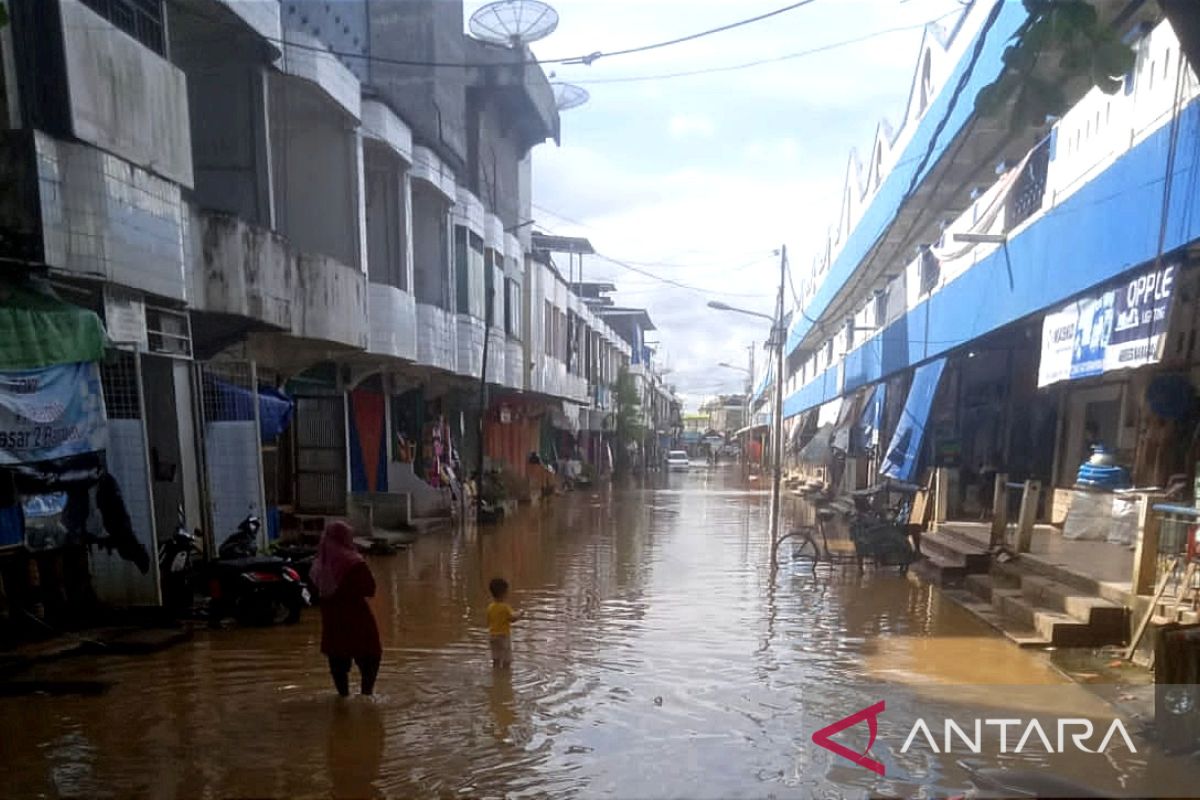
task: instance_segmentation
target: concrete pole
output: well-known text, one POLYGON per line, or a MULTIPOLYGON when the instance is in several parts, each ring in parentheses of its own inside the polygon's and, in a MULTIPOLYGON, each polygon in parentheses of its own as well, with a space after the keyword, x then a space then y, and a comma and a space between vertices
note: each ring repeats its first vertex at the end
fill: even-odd
POLYGON ((784 324, 784 294, 786 282, 787 256, 786 244, 781 247, 780 266, 780 279, 776 320, 772 334, 776 347, 775 400, 773 414, 773 461, 774 471, 772 488, 771 523, 771 543, 772 565, 777 563, 778 532, 781 513, 780 498, 782 471, 782 424, 783 378, 785 337, 784 324))

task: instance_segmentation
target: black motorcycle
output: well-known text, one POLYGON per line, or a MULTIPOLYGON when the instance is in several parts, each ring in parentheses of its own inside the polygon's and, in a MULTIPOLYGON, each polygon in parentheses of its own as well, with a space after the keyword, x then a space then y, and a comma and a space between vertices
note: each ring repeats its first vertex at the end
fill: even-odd
POLYGON ((218 558, 206 565, 207 593, 209 597, 209 617, 214 624, 227 617, 233 617, 241 623, 254 625, 291 624, 299 621, 302 608, 311 604, 311 593, 298 572, 286 559, 275 556, 258 554, 258 538, 262 522, 252 514, 241 522, 236 530, 218 547, 218 558))
POLYGON ((196 564, 202 561, 202 553, 199 543, 199 535, 187 529, 183 509, 181 505, 176 529, 170 538, 160 544, 158 554, 163 606, 178 617, 190 613, 194 605, 196 564))
POLYGON ((178 526, 173 535, 160 546, 158 555, 162 581, 164 606, 181 616, 192 611, 197 591, 208 597, 207 616, 213 626, 230 617, 243 624, 255 625, 290 624, 297 622, 304 607, 311 604, 312 597, 304 580, 294 566, 282 557, 258 555, 258 539, 261 523, 257 517, 249 515, 219 547, 216 559, 204 563, 199 533, 188 532, 181 508, 178 526))

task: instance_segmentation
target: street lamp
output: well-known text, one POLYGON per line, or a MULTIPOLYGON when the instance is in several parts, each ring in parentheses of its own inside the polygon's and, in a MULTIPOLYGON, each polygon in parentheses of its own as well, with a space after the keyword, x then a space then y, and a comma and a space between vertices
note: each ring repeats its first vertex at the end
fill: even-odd
POLYGON ((777 318, 763 313, 731 306, 725 303, 718 301, 708 301, 707 306, 716 310, 728 311, 757 317, 768 320, 774 324, 777 318))
POLYGON ((761 318, 772 322, 771 335, 767 344, 776 347, 775 384, 775 399, 773 413, 773 458, 774 476, 773 480, 770 527, 771 543, 771 563, 773 570, 777 563, 778 534, 780 513, 780 494, 783 453, 782 442, 782 417, 784 350, 786 341, 784 295, 787 276, 787 255, 786 244, 780 248, 780 276, 775 317, 763 313, 734 307, 720 301, 709 300, 707 306, 716 310, 727 311, 761 318))
POLYGON ((718 366, 738 371, 745 373, 749 375, 753 374, 749 370, 744 367, 737 366, 726 362, 719 362, 717 366, 718 366))

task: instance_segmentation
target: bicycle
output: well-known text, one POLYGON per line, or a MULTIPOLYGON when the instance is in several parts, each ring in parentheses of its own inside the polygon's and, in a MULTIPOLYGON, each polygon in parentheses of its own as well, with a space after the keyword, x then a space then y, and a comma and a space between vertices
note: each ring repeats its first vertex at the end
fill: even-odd
POLYGON ((860 570, 864 567, 865 561, 870 559, 875 567, 896 566, 903 572, 919 556, 919 545, 910 540, 907 529, 913 503, 913 493, 919 488, 906 484, 888 483, 859 494, 855 498, 859 511, 850 527, 851 538, 854 545, 860 570), (899 491, 905 494, 897 504, 880 508, 877 503, 880 497, 888 495, 893 491, 899 491))

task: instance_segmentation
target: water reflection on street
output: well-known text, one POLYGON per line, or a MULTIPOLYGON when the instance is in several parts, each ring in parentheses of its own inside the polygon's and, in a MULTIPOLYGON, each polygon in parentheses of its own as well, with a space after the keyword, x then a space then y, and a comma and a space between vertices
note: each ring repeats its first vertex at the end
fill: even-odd
MULTIPOLYGON (((491 529, 429 536, 398 556, 372 559, 380 591, 374 602, 386 650, 377 698, 335 699, 318 652, 318 614, 310 611, 299 626, 201 633, 195 641, 153 656, 75 660, 41 668, 42 677, 102 680, 112 687, 100 697, 37 697, 0 700, 0 757, 6 796, 172 797, 397 796, 533 796, 704 797, 944 795, 967 786, 951 759, 900 757, 895 733, 883 725, 874 753, 889 766, 886 780, 812 746, 810 732, 886 696, 890 707, 924 703, 1000 704, 994 686, 1015 685, 1002 701, 1019 702, 1017 684, 1042 684, 1071 714, 1105 713, 1087 692, 1066 681, 1043 657, 1014 647, 929 588, 894 572, 812 571, 786 564, 772 590, 767 567, 767 494, 732 467, 659 477, 654 485, 573 493, 491 529), (491 670, 483 614, 487 580, 506 576, 526 619, 514 628, 514 667, 511 674, 491 670)), ((1146 763, 1094 757, 1067 770, 1095 784, 1116 786, 1146 763)))

